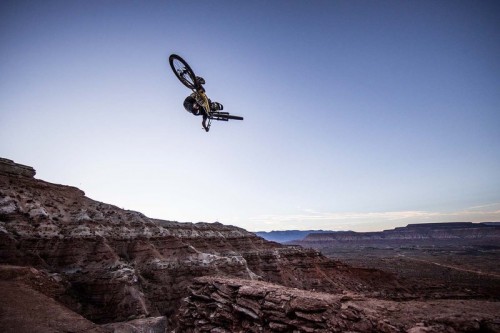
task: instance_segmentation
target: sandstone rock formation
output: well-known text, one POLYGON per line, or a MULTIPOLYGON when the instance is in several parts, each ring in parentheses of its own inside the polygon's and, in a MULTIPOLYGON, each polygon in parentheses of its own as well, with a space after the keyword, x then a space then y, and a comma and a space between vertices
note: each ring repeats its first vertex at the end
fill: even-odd
MULTIPOLYGON (((269 242, 243 229, 218 223, 184 223, 151 219, 138 212, 126 210, 87 198, 84 192, 74 187, 48 183, 34 178, 35 170, 3 159, 0 171, 0 293, 0 332, 52 332, 75 331, 105 332, 114 331, 135 332, 186 331, 199 329, 187 324, 191 318, 198 318, 196 303, 191 302, 181 308, 182 300, 201 287, 199 283, 212 283, 203 279, 193 283, 194 279, 207 276, 225 276, 235 280, 252 282, 264 288, 294 288, 298 290, 331 293, 332 300, 349 293, 382 300, 407 300, 417 297, 391 274, 376 270, 356 269, 325 257, 315 250, 269 242)), ((273 327, 277 330, 290 328, 291 323, 274 321, 273 327)), ((280 292, 286 297, 292 297, 295 289, 284 289, 280 292)), ((299 311, 298 318, 307 319, 311 313, 299 311)), ((305 323, 303 329, 296 325, 298 331, 307 331, 310 325, 305 323)), ((257 314, 265 314, 264 309, 255 309, 257 314)), ((337 310, 331 309, 332 316, 341 314, 337 310)), ((239 321, 225 330, 236 329, 239 321)), ((227 280, 227 288, 233 288, 231 280, 227 280)), ((226 302, 233 302, 232 295, 226 302)), ((253 319, 259 322, 265 319, 253 319)))
POLYGON ((449 301, 409 301, 399 302, 368 298, 362 295, 348 292, 337 294, 321 293, 289 288, 264 282, 220 277, 203 277, 195 280, 189 296, 181 308, 179 319, 183 332, 218 332, 223 333, 238 332, 391 332, 498 332, 500 328, 498 317, 498 304, 494 302, 482 302, 467 300, 449 301))
POLYGON ((0 173, 9 174, 12 176, 35 177, 36 172, 32 167, 19 164, 15 163, 11 160, 3 158, 0 158, 0 173))
MULTIPOLYGON (((150 219, 142 214, 95 201, 85 197, 84 192, 74 187, 52 184, 33 178, 34 173, 25 173, 26 167, 10 163, 0 173, 0 263, 40 269, 56 276, 65 291, 53 296, 68 307, 95 323, 106 323, 144 317, 174 314, 180 301, 186 294, 192 278, 207 275, 219 274, 248 279, 259 279, 294 287, 336 292, 346 289, 362 290, 375 293, 378 289, 370 283, 371 274, 354 276, 348 267, 325 258, 316 251, 284 246, 264 240, 242 229, 217 223, 182 223, 150 219)), ((392 277, 388 274, 383 282, 396 297, 400 292, 392 277)))

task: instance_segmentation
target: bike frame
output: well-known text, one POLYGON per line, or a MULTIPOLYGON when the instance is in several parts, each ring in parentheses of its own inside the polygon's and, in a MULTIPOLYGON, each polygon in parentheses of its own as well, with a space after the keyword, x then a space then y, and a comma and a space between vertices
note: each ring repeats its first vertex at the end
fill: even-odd
POLYGON ((193 90, 197 95, 201 97, 203 104, 202 102, 202 107, 203 107, 207 115, 208 121, 206 125, 208 129, 209 129, 211 125, 211 121, 213 118, 211 113, 210 104, 208 97, 205 92, 203 88, 199 89, 193 90))

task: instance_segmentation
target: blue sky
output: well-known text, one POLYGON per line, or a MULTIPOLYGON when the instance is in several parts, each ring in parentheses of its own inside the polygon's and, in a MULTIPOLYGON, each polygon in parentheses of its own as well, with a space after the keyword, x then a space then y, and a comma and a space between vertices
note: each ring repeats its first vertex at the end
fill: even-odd
POLYGON ((370 231, 414 223, 445 221, 500 221, 500 4, 496 1, 107 1, 1 1, 0 6, 0 156, 35 167, 39 179, 80 187, 91 198, 141 212, 151 217, 187 222, 218 221, 252 230, 317 229, 370 231), (168 65, 168 55, 178 53, 207 81, 206 88, 211 99, 222 102, 228 112, 246 117, 243 122, 214 123, 209 134, 201 130, 201 120, 183 111, 182 102, 189 91, 176 80, 168 65))

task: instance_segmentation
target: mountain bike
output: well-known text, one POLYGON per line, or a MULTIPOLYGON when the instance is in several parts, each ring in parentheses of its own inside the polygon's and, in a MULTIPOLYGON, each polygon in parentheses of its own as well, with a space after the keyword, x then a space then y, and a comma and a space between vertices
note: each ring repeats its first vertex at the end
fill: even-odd
POLYGON ((210 127, 212 120, 222 121, 235 120, 243 120, 243 117, 232 115, 228 112, 212 111, 210 107, 210 101, 206 94, 205 90, 203 86, 204 82, 200 82, 200 78, 196 76, 193 70, 185 60, 176 54, 172 54, 169 58, 169 63, 174 73, 181 83, 193 91, 196 95, 196 99, 206 112, 208 120, 207 129, 207 132, 210 127))

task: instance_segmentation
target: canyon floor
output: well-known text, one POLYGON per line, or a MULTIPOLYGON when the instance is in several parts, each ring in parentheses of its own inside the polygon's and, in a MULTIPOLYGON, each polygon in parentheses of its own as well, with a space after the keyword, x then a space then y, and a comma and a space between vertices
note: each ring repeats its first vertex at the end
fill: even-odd
POLYGON ((354 267, 365 268, 375 268, 392 273, 402 280, 418 289, 420 294, 430 297, 457 298, 500 299, 500 252, 500 246, 493 246, 471 245, 465 246, 445 244, 441 245, 438 243, 431 246, 394 246, 390 247, 364 246, 355 246, 329 247, 321 249, 322 253, 328 257, 348 264, 354 267))

